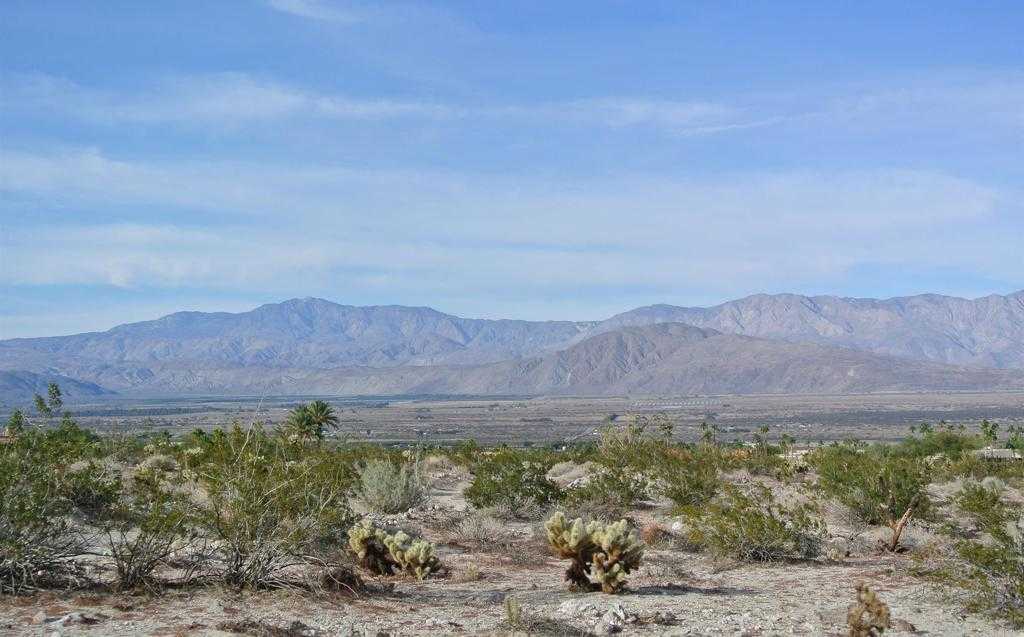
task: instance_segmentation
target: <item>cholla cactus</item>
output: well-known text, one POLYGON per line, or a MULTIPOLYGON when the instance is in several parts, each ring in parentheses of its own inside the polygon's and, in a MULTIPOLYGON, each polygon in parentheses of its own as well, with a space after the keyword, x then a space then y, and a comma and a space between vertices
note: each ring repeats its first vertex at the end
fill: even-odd
POLYGON ((847 620, 850 630, 849 637, 876 637, 883 634, 885 630, 890 627, 890 609, 867 585, 862 582, 856 585, 857 597, 857 602, 849 608, 847 620))
POLYGON ((615 593, 623 588, 628 574, 639 565, 643 552, 643 545, 636 533, 629 530, 625 520, 606 525, 596 521, 585 524, 579 517, 568 524, 563 512, 556 512, 545 524, 549 542, 560 557, 570 559, 572 563, 566 573, 566 579, 574 588, 584 590, 601 590, 607 593, 615 593))
POLYGON ((401 531, 392 534, 365 521, 350 528, 348 542, 350 551, 357 557, 361 566, 373 572, 384 575, 389 575, 399 572, 411 573, 421 580, 441 569, 441 565, 434 553, 434 545, 421 539, 415 539, 401 531))
POLYGON ((422 539, 413 539, 404 532, 400 531, 392 535, 386 535, 383 541, 388 550, 390 555, 398 565, 401 570, 415 574, 418 579, 423 580, 430 574, 436 572, 440 569, 440 564, 434 553, 434 545, 422 539))

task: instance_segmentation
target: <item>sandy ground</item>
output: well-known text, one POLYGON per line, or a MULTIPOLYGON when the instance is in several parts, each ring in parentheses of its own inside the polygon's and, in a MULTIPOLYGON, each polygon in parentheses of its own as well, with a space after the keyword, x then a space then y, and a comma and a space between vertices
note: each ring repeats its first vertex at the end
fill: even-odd
POLYGON ((356 597, 337 594, 323 596, 277 591, 238 594, 220 590, 171 591, 159 597, 67 594, 48 594, 0 600, 0 631, 12 635, 161 635, 226 634, 224 622, 253 621, 284 628, 295 621, 332 635, 365 635, 508 634, 503 601, 510 596, 521 604, 528 625, 538 634, 590 634, 620 630, 622 634, 675 635, 845 635, 846 611, 853 596, 853 582, 867 580, 890 606, 899 626, 892 633, 941 635, 1020 635, 977 617, 965 617, 905 572, 906 559, 887 557, 859 559, 840 564, 745 565, 718 572, 706 558, 675 551, 651 551, 625 594, 614 595, 568 593, 561 580, 564 566, 556 560, 538 555, 536 567, 511 566, 498 555, 447 552, 444 558, 454 571, 453 577, 423 582, 399 580, 391 591, 366 592, 356 597), (472 563, 480 570, 483 579, 463 583, 458 576, 472 563))

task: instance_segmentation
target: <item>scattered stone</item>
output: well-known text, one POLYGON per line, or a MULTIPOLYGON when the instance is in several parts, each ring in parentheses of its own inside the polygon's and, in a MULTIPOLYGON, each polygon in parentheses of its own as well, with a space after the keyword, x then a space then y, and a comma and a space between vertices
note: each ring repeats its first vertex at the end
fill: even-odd
POLYGON ((597 606, 592 602, 581 599, 579 600, 569 600, 561 604, 557 609, 557 613, 563 616, 574 618, 586 618, 588 619, 599 616, 601 613, 597 606))
POLYGON ((256 637, 327 637, 329 633, 314 627, 309 626, 297 620, 292 621, 289 625, 283 627, 274 625, 264 621, 247 619, 239 621, 221 622, 216 626, 218 630, 256 637))
POLYGON ((61 617, 51 621, 53 625, 59 626, 76 624, 81 625, 92 625, 97 624, 109 618, 105 615, 99 614, 91 615, 80 612, 71 612, 61 617))
POLYGON ((892 628, 896 630, 901 631, 912 633, 916 633, 918 632, 917 628, 913 624, 906 620, 898 618, 892 620, 892 628))

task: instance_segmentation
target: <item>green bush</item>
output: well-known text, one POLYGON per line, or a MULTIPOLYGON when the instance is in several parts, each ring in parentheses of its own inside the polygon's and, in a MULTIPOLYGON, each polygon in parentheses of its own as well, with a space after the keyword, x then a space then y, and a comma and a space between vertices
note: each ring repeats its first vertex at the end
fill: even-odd
POLYGON ((101 525, 106 547, 115 567, 117 578, 116 587, 120 590, 129 590, 152 584, 154 572, 169 561, 172 555, 185 549, 194 537, 192 507, 187 498, 175 490, 157 470, 153 469, 136 474, 128 487, 115 504, 111 506, 101 525))
POLYGON ((787 558, 811 558, 819 556, 825 533, 825 526, 814 506, 803 504, 787 507, 777 502, 771 490, 758 483, 748 493, 733 485, 725 485, 719 496, 702 506, 691 508, 685 515, 689 527, 688 540, 696 546, 705 548, 718 558, 726 556, 749 561, 769 561, 787 558))
POLYGON ((656 472, 662 494, 673 502, 676 507, 681 509, 686 507, 703 504, 715 496, 721 488, 721 480, 719 476, 719 463, 718 454, 707 451, 697 452, 684 451, 673 454, 662 460, 657 467, 656 472))
POLYGON ((498 508, 504 511, 513 512, 524 507, 547 506, 561 498, 561 492, 558 486, 545 476, 552 463, 550 459, 542 460, 535 454, 505 448, 501 448, 487 455, 472 466, 473 481, 464 494, 467 501, 476 508, 498 508))
POLYGON ((927 517, 932 507, 925 490, 931 479, 930 468, 925 461, 912 455, 889 453, 888 449, 878 446, 870 448, 854 444, 841 444, 819 450, 809 455, 808 461, 819 473, 818 487, 850 508, 865 524, 886 525, 892 530, 892 536, 886 547, 892 551, 898 550, 902 532, 912 517, 927 517))
POLYGON ((427 495, 427 484, 418 463, 406 463, 396 464, 387 460, 371 460, 358 468, 357 496, 370 511, 379 513, 394 514, 405 512, 423 503, 427 495))
POLYGON ((575 510, 585 511, 589 517, 613 518, 618 517, 642 501, 651 497, 652 486, 650 480, 645 474, 630 467, 612 467, 600 466, 587 480, 585 484, 565 491, 565 500, 566 506, 575 510))
POLYGON ((345 498, 347 487, 343 488, 329 479, 329 470, 322 465, 325 458, 313 453, 297 457, 289 455, 289 449, 257 428, 246 431, 237 428, 214 443, 210 456, 223 459, 218 462, 208 462, 197 469, 199 482, 208 497, 198 506, 197 519, 200 528, 215 544, 225 582, 236 588, 272 586, 281 583, 280 572, 289 566, 305 563, 307 556, 315 555, 324 539, 338 536, 351 522, 352 517, 345 498))
POLYGON ((1002 489, 996 481, 987 480, 983 482, 969 481, 964 483, 960 492, 954 497, 954 501, 958 508, 970 518, 979 529, 993 529, 1005 524, 1009 519, 1009 510, 1002 498, 1002 489))
POLYGON ((85 553, 86 539, 72 525, 69 519, 73 506, 61 481, 59 467, 48 460, 45 453, 32 445, 42 438, 29 436, 0 449, 0 592, 15 593, 66 584, 78 570, 75 559, 85 553))
POLYGON ((1024 518, 1018 508, 1008 506, 1000 496, 1000 489, 980 484, 969 484, 954 498, 960 510, 974 521, 985 534, 978 540, 957 540, 954 555, 944 554, 941 567, 932 575, 945 585, 957 588, 966 593, 968 610, 989 612, 1008 621, 1017 628, 1024 628, 1024 518))

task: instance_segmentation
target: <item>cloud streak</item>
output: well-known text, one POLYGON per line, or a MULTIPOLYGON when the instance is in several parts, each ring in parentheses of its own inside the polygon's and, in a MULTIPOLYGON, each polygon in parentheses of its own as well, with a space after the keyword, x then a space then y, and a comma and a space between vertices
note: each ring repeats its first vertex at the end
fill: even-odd
POLYGON ((0 154, 0 190, 22 198, 91 209, 171 208, 206 211, 201 227, 176 222, 174 211, 163 220, 138 223, 98 220, 91 224, 18 225, 5 230, 2 284, 270 290, 289 297, 307 290, 340 289, 357 296, 388 297, 398 302, 430 292, 442 300, 467 295, 479 298, 496 290, 536 298, 593 290, 643 290, 664 300, 689 290, 713 289, 737 294, 775 288, 780 280, 797 287, 840 278, 855 268, 880 264, 921 268, 955 268, 988 276, 1024 279, 1021 261, 1006 237, 1022 231, 1020 209, 1015 193, 938 173, 895 170, 884 171, 743 173, 703 181, 630 177, 565 184, 541 179, 465 177, 461 174, 357 171, 341 167, 300 168, 219 162, 128 162, 91 151, 48 155, 0 154), (49 249, 39 252, 39 236, 46 236, 49 249))
POLYGON ((167 124, 237 130, 273 122, 386 121, 476 123, 496 126, 525 125, 541 129, 565 125, 613 130, 648 128, 678 138, 727 134, 768 127, 813 127, 823 134, 831 130, 868 131, 941 129, 947 132, 1006 130, 1018 135, 1024 132, 1024 75, 1014 73, 941 76, 908 81, 898 89, 871 87, 837 87, 830 93, 813 94, 797 91, 786 94, 743 96, 730 102, 656 99, 632 96, 612 96, 527 104, 455 103, 438 100, 401 99, 322 93, 238 72, 169 77, 136 91, 111 91, 85 87, 65 79, 41 74, 5 76, 0 85, 7 97, 0 108, 13 117, 46 114, 101 125, 157 126, 167 124))

